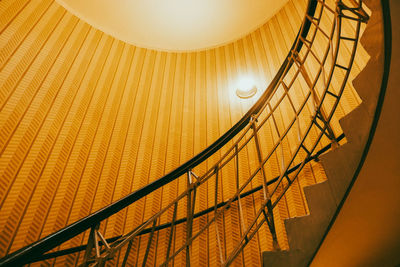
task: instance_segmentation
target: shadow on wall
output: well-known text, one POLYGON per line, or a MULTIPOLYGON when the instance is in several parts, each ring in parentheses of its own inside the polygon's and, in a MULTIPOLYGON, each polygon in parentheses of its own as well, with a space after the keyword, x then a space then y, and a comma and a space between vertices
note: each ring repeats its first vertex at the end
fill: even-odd
POLYGON ((381 112, 374 137, 367 156, 358 177, 351 190, 336 220, 312 263, 312 266, 398 266, 400 262, 400 196, 399 192, 400 184, 400 113, 399 109, 400 91, 400 78, 398 74, 400 67, 400 2, 396 0, 388 0, 389 5, 392 24, 392 55, 387 87, 381 112))

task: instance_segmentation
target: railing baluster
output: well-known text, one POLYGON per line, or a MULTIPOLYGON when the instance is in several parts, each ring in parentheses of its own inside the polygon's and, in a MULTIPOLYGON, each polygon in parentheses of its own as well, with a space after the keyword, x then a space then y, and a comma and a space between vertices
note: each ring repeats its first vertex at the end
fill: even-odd
MULTIPOLYGON (((190 169, 187 173, 187 186, 188 190, 187 197, 187 225, 186 229, 187 233, 186 237, 186 241, 190 240, 192 236, 192 229, 194 209, 194 205, 195 199, 194 200, 195 192, 196 188, 191 189, 193 181, 192 180, 192 174, 190 169), (193 192, 193 200, 192 197, 192 190, 193 192)), ((186 248, 186 265, 190 267, 190 259, 191 255, 190 246, 189 244, 186 248)))
POLYGON ((266 213, 264 207, 262 211, 271 233, 273 241, 273 249, 277 251, 281 250, 280 249, 279 243, 278 243, 275 225, 273 213, 273 209, 271 199, 269 199, 266 204, 267 209, 268 213, 266 213))
MULTIPOLYGON (((276 119, 273 112, 271 112, 271 116, 273 121, 274 126, 278 136, 279 141, 279 145, 281 149, 281 158, 280 169, 281 175, 283 175, 283 171, 285 167, 284 153, 283 144, 283 139, 280 133, 277 123, 276 119)), ((270 104, 268 104, 268 106, 270 110, 271 111, 272 109, 270 104)))
POLYGON ((300 70, 300 72, 309 89, 311 93, 314 112, 316 112, 319 101, 318 97, 314 89, 313 83, 312 83, 310 78, 308 75, 303 63, 300 59, 298 54, 296 53, 293 54, 294 61, 300 70))
POLYGON ((95 244, 95 235, 96 229, 94 229, 98 226, 93 226, 90 231, 87 245, 84 256, 84 261, 82 265, 84 266, 88 266, 88 262, 89 262, 92 250, 95 244))
MULTIPOLYGON (((238 194, 238 198, 239 214, 239 223, 242 229, 243 234, 244 233, 246 228, 245 223, 242 207, 240 194, 238 194)), ((238 146, 236 143, 235 147, 236 161, 236 170, 235 174, 236 182, 236 188, 238 192, 239 190, 239 163, 238 146)))
POLYGON ((300 37, 300 38, 303 42, 305 46, 306 46, 308 50, 314 58, 318 63, 320 65, 322 65, 322 63, 318 56, 315 53, 312 49, 312 48, 308 43, 303 37, 300 37))
MULTIPOLYGON (((214 214, 215 218, 216 218, 217 214, 218 206, 218 185, 219 175, 218 177, 219 170, 217 165, 215 168, 215 193, 214 214)), ((214 223, 215 224, 215 228, 217 240, 217 244, 219 249, 219 253, 221 265, 222 264, 224 263, 224 260, 222 248, 219 234, 218 221, 219 220, 215 219, 214 223)))
POLYGON ((323 30, 321 28, 318 23, 315 22, 311 17, 307 15, 307 16, 309 20, 317 29, 318 30, 329 40, 330 38, 328 34, 323 30))
POLYGON ((168 264, 170 252, 171 247, 172 243, 172 241, 174 233, 175 223, 177 214, 177 210, 178 202, 175 202, 174 207, 173 218, 170 229, 171 227, 170 234, 168 244, 166 258, 166 265, 168 264))
POLYGON ((132 249, 133 240, 133 239, 129 241, 127 249, 125 253, 124 260, 123 258, 122 266, 126 266, 127 261, 130 253, 131 247, 132 249))
POLYGON ((318 1, 323 7, 324 8, 331 12, 333 14, 335 14, 335 11, 330 7, 326 4, 324 0, 318 0, 318 1))
POLYGON ((301 73, 308 86, 312 96, 313 103, 315 115, 316 116, 320 115, 322 120, 326 126, 327 135, 331 142, 335 144, 336 147, 336 138, 333 130, 330 125, 327 121, 327 115, 326 115, 322 106, 323 105, 320 106, 320 100, 314 88, 315 83, 317 82, 312 83, 310 78, 304 66, 304 64, 298 64, 301 73), (318 105, 320 108, 318 110, 318 105))
MULTIPOLYGON (((295 107, 292 99, 291 98, 289 93, 289 89, 285 83, 285 82, 282 81, 281 83, 284 89, 290 103, 291 107, 294 112, 296 119, 297 129, 298 141, 300 141, 302 136, 301 131, 300 122, 297 111, 295 107)), ((271 111, 271 106, 270 109, 271 111)))
MULTIPOLYGON (((262 155, 259 141, 258 136, 257 128, 255 119, 252 120, 252 125, 255 143, 256 144, 257 156, 259 161, 261 172, 263 177, 264 183, 265 200, 267 204, 267 208, 269 217, 268 218, 270 222, 268 225, 272 236, 273 238, 273 246, 275 250, 280 250, 279 245, 277 241, 276 231, 275 229, 273 212, 271 202, 271 197, 269 193, 268 188, 266 174, 264 168, 262 155)), ((272 116, 274 118, 273 113, 272 116)), ((278 133, 279 135, 279 130, 278 133)), ((282 147, 282 142, 281 145, 282 147)))
POLYGON ((263 180, 263 189, 264 199, 266 199, 270 198, 267 185, 267 180, 264 168, 264 165, 262 165, 262 156, 259 142, 257 129, 256 122, 256 118, 254 117, 252 117, 251 121, 251 125, 253 132, 254 139, 255 141, 257 156, 259 162, 259 166, 258 169, 260 170, 263 180))
POLYGON ((108 255, 102 256, 101 255, 101 251, 99 242, 99 238, 101 239, 100 240, 106 248, 107 252, 109 252, 110 248, 109 244, 103 236, 98 230, 99 230, 100 224, 96 224, 96 225, 92 227, 89 236, 87 247, 84 256, 84 262, 79 266, 88 266, 90 261, 94 261, 97 266, 104 266, 106 259, 108 255), (95 255, 94 259, 91 259, 91 253, 94 247, 95 251, 95 255))
POLYGON ((147 243, 145 255, 143 260, 142 267, 145 267, 146 265, 147 260, 148 256, 150 250, 153 237, 155 228, 157 223, 157 219, 155 219, 153 223, 152 229, 147 243))

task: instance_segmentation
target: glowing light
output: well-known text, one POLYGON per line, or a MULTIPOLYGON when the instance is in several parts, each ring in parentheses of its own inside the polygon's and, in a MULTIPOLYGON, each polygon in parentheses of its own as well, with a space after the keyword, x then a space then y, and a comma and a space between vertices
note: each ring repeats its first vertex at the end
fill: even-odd
POLYGON ((243 99, 250 98, 256 94, 257 90, 257 88, 255 84, 255 80, 250 76, 244 76, 240 77, 237 83, 236 90, 236 95, 240 98, 245 98, 243 99))

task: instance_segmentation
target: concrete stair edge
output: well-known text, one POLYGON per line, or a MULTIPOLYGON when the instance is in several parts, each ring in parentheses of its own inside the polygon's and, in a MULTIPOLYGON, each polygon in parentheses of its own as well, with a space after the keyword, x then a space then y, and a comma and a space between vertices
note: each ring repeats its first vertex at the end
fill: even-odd
POLYGON ((373 12, 364 33, 361 37, 360 42, 371 57, 366 65, 352 82, 362 101, 360 105, 340 120, 340 124, 346 136, 347 143, 321 156, 320 158, 327 176, 327 181, 303 188, 309 206, 310 214, 305 216, 286 219, 285 224, 289 243, 289 251, 269 251, 263 252, 263 266, 307 266, 318 248, 323 237, 336 212, 338 205, 343 199, 353 179, 367 141, 377 103, 382 75, 376 72, 378 65, 383 71, 383 41, 376 37, 376 33, 380 31, 382 17, 378 1, 366 0, 368 6, 373 12))

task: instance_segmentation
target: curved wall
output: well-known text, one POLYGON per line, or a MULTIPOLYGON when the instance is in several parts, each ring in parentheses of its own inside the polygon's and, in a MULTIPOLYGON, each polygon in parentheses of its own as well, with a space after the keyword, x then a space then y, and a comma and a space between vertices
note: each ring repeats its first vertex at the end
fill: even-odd
MULTIPOLYGON (((214 49, 190 53, 170 53, 144 49, 123 43, 89 26, 72 15, 53 1, 0 1, 0 176, 0 256, 7 254, 75 221, 162 176, 192 157, 210 144, 240 119, 255 100, 238 100, 234 94, 236 80, 242 75, 253 75, 259 88, 265 88, 274 75, 287 53, 299 28, 306 4, 303 0, 291 0, 276 16, 253 33, 234 43, 214 49)), ((109 219, 104 229, 107 238, 130 230, 163 204, 175 198, 179 190, 185 190, 185 180, 177 180, 166 187, 109 219)), ((278 232, 284 233, 283 218, 304 215, 308 209, 302 198, 301 187, 324 179, 324 172, 318 163, 312 163, 298 183, 285 198, 276 216, 278 232)), ((201 265, 219 262, 213 233, 208 233, 194 245, 194 262, 201 265)), ((253 240, 239 260, 243 263, 259 265, 260 251, 272 248, 271 239, 265 229, 265 235, 253 240)), ((357 106, 360 100, 349 85, 336 120, 357 106)), ((237 214, 232 214, 225 223, 226 249, 231 247, 237 232, 237 214)), ((197 211, 213 205, 214 200, 204 191, 199 193, 197 211)), ((254 203, 260 196, 245 197, 246 216, 251 217, 254 212, 254 203)), ((252 167, 256 164, 255 153, 248 151, 241 164, 252 167)), ((176 231, 175 243, 182 243, 185 237, 183 226, 176 231)), ((271 166, 270 177, 279 176, 279 164, 277 159, 271 166)), ((64 246, 68 247, 83 244, 86 237, 78 237, 64 246)), ((365 63, 365 56, 360 49, 362 57, 355 65, 355 74, 365 63)), ((216 159, 212 158, 194 171, 200 172, 216 159)), ((287 248, 286 236, 282 233, 279 241, 283 248, 287 248)), ((185 216, 185 207, 179 207, 178 217, 185 216)), ((156 248, 158 256, 166 252, 163 246, 156 248)), ((195 222, 199 228, 206 218, 202 217, 195 222)), ((265 139, 266 145, 272 144, 274 136, 265 139)), ((75 256, 62 259, 74 264, 75 256)), ((233 192, 234 188, 223 188, 224 192, 233 192)), ((182 255, 175 263, 185 262, 182 255)), ((281 110, 282 124, 286 111, 281 110)), ((160 241, 167 235, 160 232, 160 241)), ((229 179, 229 174, 223 174, 223 179, 229 179)), ((142 245, 138 255, 144 250, 142 245)))

